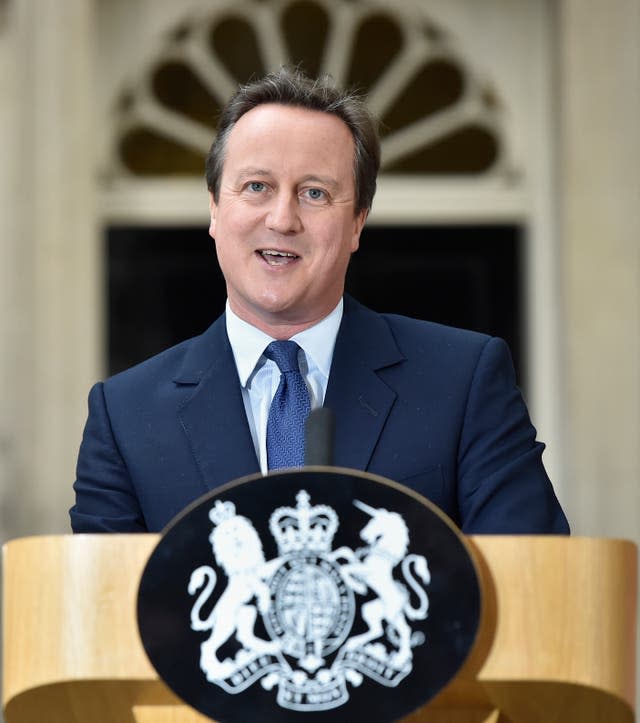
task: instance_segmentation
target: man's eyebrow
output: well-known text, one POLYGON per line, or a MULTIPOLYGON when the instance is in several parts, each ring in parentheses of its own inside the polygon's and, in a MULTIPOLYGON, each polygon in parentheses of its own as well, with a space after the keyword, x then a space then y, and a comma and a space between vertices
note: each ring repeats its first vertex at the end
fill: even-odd
POLYGON ((238 170, 236 177, 238 179, 242 179, 247 177, 256 176, 269 176, 271 175, 270 171, 262 168, 256 167, 246 167, 238 170))
POLYGON ((340 182, 333 178, 328 176, 323 176, 314 174, 310 174, 301 178, 301 183, 317 182, 322 185, 325 185, 335 189, 340 186, 340 182))
MULTIPOLYGON (((326 186, 332 189, 336 189, 340 187, 339 181, 332 177, 311 173, 299 178, 298 184, 317 183, 326 186)), ((248 166, 239 169, 236 175, 236 182, 242 181, 248 178, 257 177, 264 177, 271 178, 272 172, 266 169, 258 167, 248 166)))

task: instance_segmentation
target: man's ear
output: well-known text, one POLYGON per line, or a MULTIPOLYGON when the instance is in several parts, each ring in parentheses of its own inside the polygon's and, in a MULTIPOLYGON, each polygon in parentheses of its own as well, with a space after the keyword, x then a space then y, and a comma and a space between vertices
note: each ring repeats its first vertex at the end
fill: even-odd
POLYGON ((351 250, 353 254, 359 247, 359 243, 360 235, 366 221, 369 212, 368 209, 364 209, 356 215, 354 222, 354 232, 352 238, 352 246, 351 250))
POLYGON ((209 191, 209 204, 210 218, 209 233, 212 238, 215 238, 215 232, 217 212, 217 205, 214 199, 213 193, 209 191))

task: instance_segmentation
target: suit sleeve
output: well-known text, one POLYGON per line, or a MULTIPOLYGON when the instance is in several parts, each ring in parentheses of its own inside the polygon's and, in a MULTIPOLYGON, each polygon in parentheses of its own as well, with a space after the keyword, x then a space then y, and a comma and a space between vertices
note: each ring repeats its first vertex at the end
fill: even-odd
POLYGON ((458 499, 463 531, 468 534, 494 533, 515 534, 568 534, 569 527, 542 462, 543 443, 536 441, 536 431, 531 423, 525 403, 516 384, 514 368, 508 348, 501 339, 492 338, 483 347, 470 386, 460 440, 458 459, 458 499))
POLYGON ((89 396, 89 411, 77 462, 76 480, 74 484, 75 504, 70 510, 71 526, 75 533, 132 532, 146 532, 146 527, 129 474, 114 437, 109 416, 102 383, 98 383, 91 390, 89 396))

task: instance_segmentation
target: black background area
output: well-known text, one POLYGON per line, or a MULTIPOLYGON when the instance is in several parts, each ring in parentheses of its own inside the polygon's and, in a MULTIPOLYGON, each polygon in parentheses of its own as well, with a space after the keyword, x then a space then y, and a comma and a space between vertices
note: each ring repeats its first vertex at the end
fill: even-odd
MULTIPOLYGON (((510 346, 520 381, 526 387, 522 342, 522 247, 520 230, 516 225, 495 226, 365 227, 358 252, 354 256, 347 276, 347 290, 363 303, 378 311, 403 314, 504 337, 510 346)), ((217 264, 213 242, 203 228, 159 228, 113 227, 107 233, 108 279, 108 364, 110 373, 115 373, 206 329, 224 309, 225 295, 224 281, 217 264)))

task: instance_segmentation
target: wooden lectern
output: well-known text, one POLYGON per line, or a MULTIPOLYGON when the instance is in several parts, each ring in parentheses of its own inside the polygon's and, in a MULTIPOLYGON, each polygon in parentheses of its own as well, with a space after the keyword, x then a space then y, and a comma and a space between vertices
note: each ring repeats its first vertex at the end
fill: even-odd
MULTIPOLYGON (((484 604, 480 633, 470 657, 454 680, 430 703, 404 720, 416 723, 628 723, 634 720, 635 630, 637 552, 631 541, 586 538, 478 536, 468 538, 480 572, 484 604)), ((207 719, 179 701, 159 679, 147 659, 138 636, 135 613, 138 580, 158 535, 80 535, 24 538, 4 545, 4 666, 3 705, 7 723, 204 723, 207 719)))

